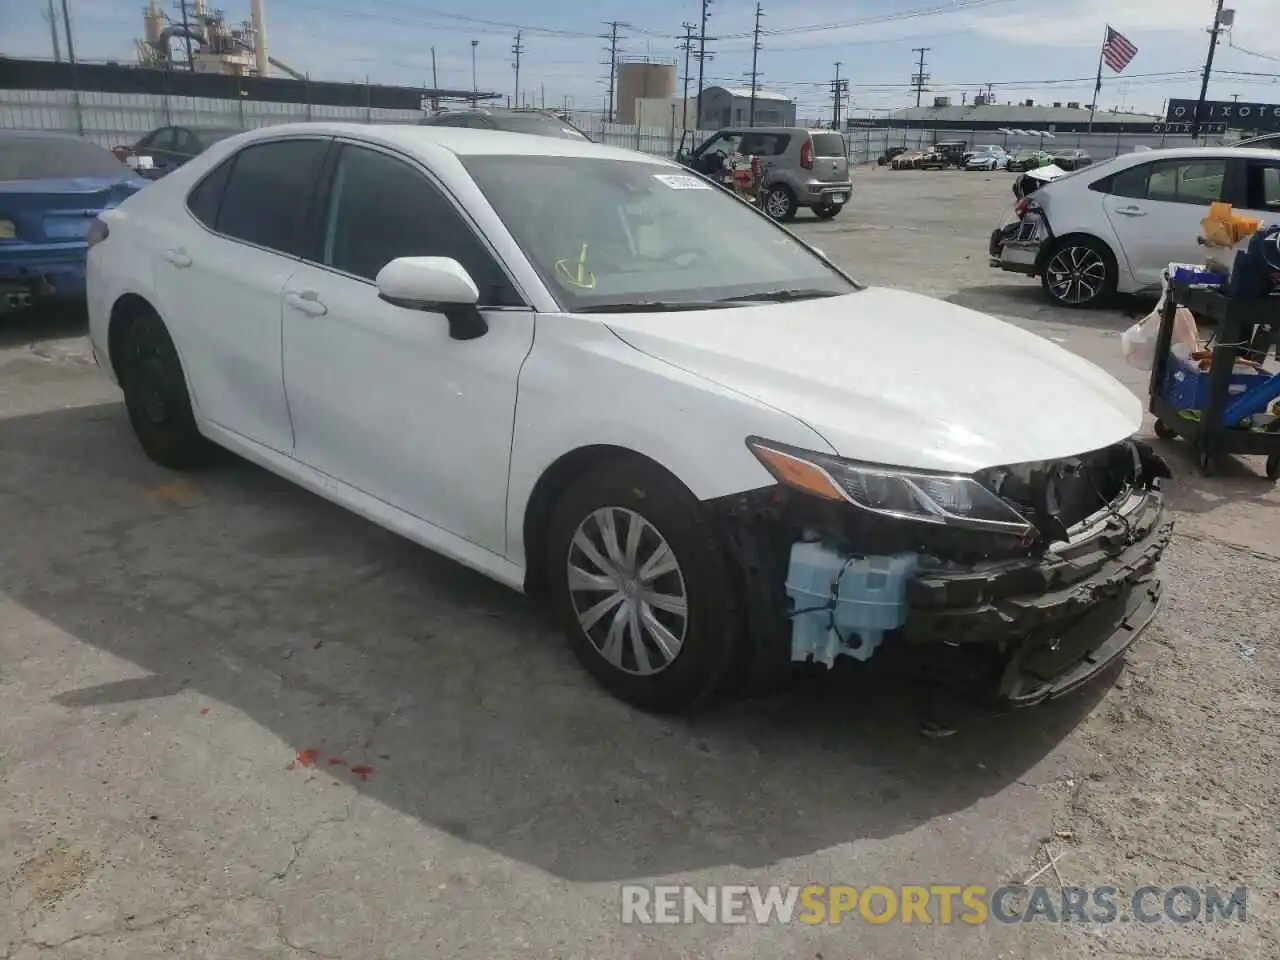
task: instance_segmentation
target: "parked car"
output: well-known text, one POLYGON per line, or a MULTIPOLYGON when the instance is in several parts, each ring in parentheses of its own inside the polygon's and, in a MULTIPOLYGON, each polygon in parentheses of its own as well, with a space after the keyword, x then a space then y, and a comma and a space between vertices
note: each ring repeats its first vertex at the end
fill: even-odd
POLYGON ((1136 293, 1159 290, 1162 270, 1171 262, 1202 262, 1205 253, 1198 240, 1209 203, 1220 200, 1230 203, 1241 212, 1271 223, 1280 213, 1280 152, 1248 148, 1198 147, 1132 152, 1058 178, 1016 204, 1013 215, 1019 232, 992 250, 992 264, 1005 270, 1040 277, 1049 297, 1064 306, 1083 307, 1103 304, 1115 293, 1136 293))
POLYGON ((241 132, 237 127, 222 127, 165 126, 152 131, 141 139, 126 153, 117 147, 114 152, 144 178, 153 179, 163 176, 181 166, 216 142, 241 132))
POLYGON ((421 125, 497 130, 547 136, 564 139, 591 141, 589 136, 563 116, 547 111, 519 110, 482 107, 445 110, 419 120, 421 125))
POLYGON ((993 171, 1005 169, 1008 164, 1010 157, 1001 147, 987 147, 968 155, 964 166, 965 170, 978 170, 993 171))
POLYGON ((1009 160, 1006 169, 1015 172, 1025 172, 1054 163, 1054 155, 1042 150, 1025 150, 1014 153, 1009 160))
POLYGON ((877 158, 877 166, 885 166, 891 163, 895 158, 904 153, 908 152, 908 148, 904 146, 890 147, 877 158))
POLYGON ((932 151, 916 149, 902 153, 894 157, 890 162, 891 169, 897 170, 910 169, 916 169, 919 161, 932 151))
POLYGON ((931 147, 922 153, 915 161, 913 167, 917 169, 941 170, 953 165, 952 158, 936 147, 931 147))
POLYGON ((0 130, 0 314, 22 309, 53 298, 78 298, 84 294, 86 239, 94 217, 140 189, 145 184, 106 149, 81 138, 59 134, 0 130))
POLYGON ((801 208, 809 208, 822 220, 834 218, 844 207, 852 193, 845 139, 839 132, 791 127, 756 127, 722 129, 687 154, 677 155, 678 162, 706 176, 714 176, 728 157, 737 154, 757 156, 760 164, 762 208, 774 220, 791 221, 801 208))
POLYGON ((1064 170, 1070 172, 1091 165, 1093 161, 1090 155, 1084 150, 1077 149, 1073 150, 1067 150, 1053 154, 1052 162, 1064 170))
POLYGON ((90 334, 96 360, 119 385, 142 451, 170 469, 197 467, 215 443, 512 588, 548 598, 580 663, 613 694, 649 710, 687 708, 726 686, 787 676, 793 659, 868 658, 881 643, 949 675, 970 693, 1024 706, 1072 690, 1116 661, 1152 619, 1161 594, 1154 566, 1169 537, 1158 485, 1168 468, 1132 435, 1142 425, 1142 404, 1122 383, 1047 339, 955 304, 895 290, 864 287, 770 218, 668 160, 578 141, 545 139, 534 151, 525 135, 393 125, 302 124, 270 127, 217 147, 100 217, 89 256, 90 334))
POLYGON ((1258 149, 1280 149, 1280 133, 1273 133, 1244 139, 1232 145, 1239 147, 1248 147, 1258 149))
POLYGON ((967 141, 958 140, 954 141, 938 141, 932 147, 933 152, 942 158, 946 166, 964 167, 966 155, 969 149, 967 141))

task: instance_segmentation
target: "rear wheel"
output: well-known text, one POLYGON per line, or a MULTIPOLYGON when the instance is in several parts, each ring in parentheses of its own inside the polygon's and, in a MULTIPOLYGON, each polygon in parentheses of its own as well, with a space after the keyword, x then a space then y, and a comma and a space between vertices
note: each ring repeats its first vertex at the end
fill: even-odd
POLYGON ((164 324, 155 313, 147 313, 124 321, 127 325, 120 333, 112 353, 112 363, 122 390, 126 407, 133 430, 146 455, 155 462, 172 469, 187 469, 207 463, 213 446, 200 434, 195 422, 184 374, 175 348, 164 324))
POLYGON ((819 219, 826 220, 832 219, 839 214, 844 205, 826 204, 813 207, 813 212, 819 219))
POLYGON ((1052 250, 1045 261, 1041 276, 1043 288, 1050 298, 1061 305, 1073 308, 1088 308, 1102 305, 1115 293, 1117 279, 1117 271, 1114 258, 1105 245, 1091 236, 1064 237, 1052 250))
POLYGON ((779 185, 767 187, 764 197, 763 208, 767 215, 777 221, 786 222, 794 219, 797 209, 797 200, 788 187, 779 185))
POLYGON ((561 497, 552 514, 548 540, 548 571, 554 608, 579 662, 612 694, 643 709, 663 711, 685 710, 713 692, 730 662, 739 623, 738 605, 722 546, 693 495, 660 468, 640 458, 622 458, 604 464, 575 481, 561 497))
POLYGON ((1171 427, 1162 420, 1157 417, 1153 426, 1155 435, 1162 440, 1170 440, 1174 439, 1179 435, 1171 427))

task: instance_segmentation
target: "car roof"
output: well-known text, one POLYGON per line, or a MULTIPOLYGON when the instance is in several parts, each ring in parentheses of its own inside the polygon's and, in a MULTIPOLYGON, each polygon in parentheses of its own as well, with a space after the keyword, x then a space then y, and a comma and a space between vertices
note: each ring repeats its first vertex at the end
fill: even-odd
POLYGON ((484 155, 522 155, 564 157, 580 157, 650 163, 684 169, 663 158, 582 140, 531 136, 527 133, 411 124, 370 124, 313 122, 273 125, 241 134, 237 141, 244 144, 289 136, 312 135, 355 138, 410 152, 442 150, 460 157, 484 155))

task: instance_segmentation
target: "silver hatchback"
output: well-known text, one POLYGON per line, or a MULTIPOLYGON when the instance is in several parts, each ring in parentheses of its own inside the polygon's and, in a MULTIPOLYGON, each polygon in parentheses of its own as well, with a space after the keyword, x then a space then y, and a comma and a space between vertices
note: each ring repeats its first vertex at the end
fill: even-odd
POLYGON ((846 143, 840 132, 792 127, 766 127, 724 128, 690 152, 677 158, 682 164, 712 177, 720 170, 726 159, 736 154, 757 156, 760 164, 762 207, 774 220, 791 221, 801 207, 810 208, 820 219, 831 219, 841 211, 852 195, 846 143))

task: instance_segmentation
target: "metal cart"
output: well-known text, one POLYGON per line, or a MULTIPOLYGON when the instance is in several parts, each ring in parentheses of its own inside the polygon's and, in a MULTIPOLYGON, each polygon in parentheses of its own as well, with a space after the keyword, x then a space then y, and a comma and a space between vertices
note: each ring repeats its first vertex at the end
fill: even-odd
POLYGON ((1280 325, 1280 299, 1241 300, 1229 298, 1214 290, 1184 286, 1170 281, 1162 314, 1149 385, 1149 409, 1156 418, 1155 433, 1164 440, 1180 435, 1193 446, 1202 473, 1209 476, 1216 455, 1230 453, 1266 456, 1266 476, 1274 482, 1280 477, 1280 431, 1265 432, 1223 426, 1223 414, 1232 399, 1230 391, 1236 358, 1243 356, 1264 357, 1280 325), (1207 398, 1197 419, 1187 418, 1164 394, 1176 308, 1181 304, 1196 314, 1218 322, 1208 380, 1207 398), (1266 342, 1258 335, 1265 325, 1270 327, 1266 342))

